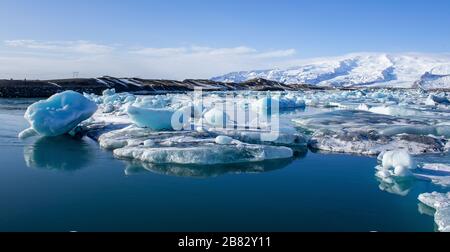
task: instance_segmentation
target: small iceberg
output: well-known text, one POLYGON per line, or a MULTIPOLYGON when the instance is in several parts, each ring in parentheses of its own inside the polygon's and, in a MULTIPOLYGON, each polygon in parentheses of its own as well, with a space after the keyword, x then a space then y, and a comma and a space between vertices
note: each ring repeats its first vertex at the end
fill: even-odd
POLYGON ((147 128, 157 131, 164 130, 172 130, 172 117, 176 111, 170 108, 166 109, 167 108, 150 108, 138 107, 133 105, 129 105, 127 109, 127 113, 133 123, 137 125, 138 127, 147 128))
POLYGON ((36 102, 29 106, 24 116, 32 127, 23 131, 19 135, 19 137, 27 137, 33 135, 33 130, 42 136, 58 136, 68 133, 83 121, 88 119, 96 112, 97 108, 96 103, 86 98, 80 93, 73 91, 64 91, 64 92, 56 94, 47 99, 36 102))
POLYGON ((414 163, 409 153, 405 150, 394 150, 392 151, 387 151, 379 155, 379 159, 381 159, 381 166, 377 166, 378 172, 375 174, 382 179, 392 177, 390 176, 400 177, 404 177, 413 176, 410 170, 415 169, 414 163))

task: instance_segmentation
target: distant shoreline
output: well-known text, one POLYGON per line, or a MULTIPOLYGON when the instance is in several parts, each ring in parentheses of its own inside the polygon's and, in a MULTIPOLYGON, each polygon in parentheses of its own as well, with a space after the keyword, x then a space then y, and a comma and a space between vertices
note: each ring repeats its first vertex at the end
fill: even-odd
MULTIPOLYGON (((240 83, 235 83, 221 82, 204 79, 187 79, 182 81, 157 79, 123 78, 118 78, 107 76, 97 78, 80 78, 49 80, 8 80, 4 79, 0 80, 0 98, 33 98, 48 97, 56 93, 68 90, 73 90, 81 93, 85 92, 88 93, 101 94, 103 90, 113 88, 118 92, 128 92, 138 94, 161 94, 179 92, 189 92, 194 90, 200 88, 204 91, 243 91, 247 90, 256 91, 289 91, 312 90, 328 90, 332 89, 347 90, 355 90, 363 88, 372 88, 374 89, 382 87, 366 87, 368 86, 345 88, 321 87, 305 84, 285 84, 278 82, 259 78, 250 80, 240 83)), ((390 89, 400 89, 398 88, 387 88, 390 89)))
POLYGON ((27 98, 48 97, 56 93, 67 90, 71 90, 88 93, 101 94, 103 90, 113 88, 118 92, 128 92, 140 94, 160 94, 178 92, 188 92, 200 88, 205 91, 236 91, 243 90, 266 91, 305 90, 306 89, 318 89, 323 90, 329 88, 316 87, 303 84, 295 85, 288 85, 273 81, 262 79, 255 79, 240 83, 228 83, 208 80, 206 79, 187 79, 183 81, 155 79, 125 78, 118 78, 105 76, 98 78, 78 78, 50 80, 0 80, 0 97, 5 98, 27 98))

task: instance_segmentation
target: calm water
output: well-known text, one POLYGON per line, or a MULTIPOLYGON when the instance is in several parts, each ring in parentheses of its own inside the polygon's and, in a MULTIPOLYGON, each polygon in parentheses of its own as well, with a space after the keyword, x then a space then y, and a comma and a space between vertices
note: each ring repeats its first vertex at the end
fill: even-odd
POLYGON ((96 143, 89 139, 77 140, 66 138, 35 138, 23 141, 17 139, 17 133, 28 126, 22 117, 29 100, 0 100, 0 231, 229 231, 434 231, 435 227, 431 216, 419 213, 417 195, 421 193, 441 189, 424 182, 416 181, 400 184, 399 188, 410 191, 404 197, 380 190, 380 184, 374 176, 375 159, 360 156, 305 153, 292 160, 245 165, 198 167, 146 167, 113 158, 111 152, 101 150, 96 143))

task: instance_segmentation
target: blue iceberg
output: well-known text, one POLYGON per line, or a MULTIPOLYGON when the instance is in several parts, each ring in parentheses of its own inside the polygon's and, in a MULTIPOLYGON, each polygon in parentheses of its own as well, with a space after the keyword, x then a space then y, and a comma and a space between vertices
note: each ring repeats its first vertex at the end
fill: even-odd
POLYGON ((176 110, 169 108, 147 108, 130 105, 127 109, 127 113, 132 121, 139 127, 144 128, 148 128, 156 131, 163 130, 172 130, 172 117, 176 110))
POLYGON ((62 135, 69 132, 83 121, 91 117, 97 111, 97 105, 92 101, 86 98, 80 93, 73 91, 64 91, 64 92, 56 94, 45 100, 39 101, 29 106, 25 114, 25 118, 30 124, 32 129, 42 136, 55 136, 62 135))

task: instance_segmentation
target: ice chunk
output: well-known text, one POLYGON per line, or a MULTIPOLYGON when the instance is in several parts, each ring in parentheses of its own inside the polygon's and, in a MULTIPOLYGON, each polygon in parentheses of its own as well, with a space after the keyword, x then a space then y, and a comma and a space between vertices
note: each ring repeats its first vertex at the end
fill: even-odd
POLYGON ((97 109, 97 105, 92 101, 86 98, 79 93, 72 91, 64 91, 64 92, 56 94, 45 100, 39 101, 29 106, 25 114, 25 117, 36 132, 43 136, 58 136, 67 133, 77 126, 78 124, 92 116, 97 109))
POLYGON ((303 108, 306 106, 306 102, 303 100, 302 99, 291 96, 287 95, 289 96, 283 96, 278 99, 279 101, 279 107, 280 109, 299 108, 303 108))
POLYGON ((169 97, 164 96, 160 95, 156 95, 158 96, 150 96, 138 97, 133 104, 135 107, 152 108, 166 108, 169 106, 171 101, 169 97))
POLYGON ((437 171, 450 173, 450 166, 449 164, 435 163, 424 163, 421 167, 421 169, 432 171, 437 171))
POLYGON ((154 130, 172 130, 172 117, 174 114, 176 111, 170 108, 168 109, 163 108, 159 109, 160 108, 148 108, 138 107, 131 105, 127 107, 127 113, 134 124, 140 127, 147 128, 154 130))
POLYGON ((215 138, 215 142, 218 144, 224 145, 231 144, 231 143, 233 140, 233 138, 226 136, 220 135, 222 136, 218 136, 215 138))
POLYGON ((306 106, 306 102, 302 99, 291 96, 267 96, 257 100, 253 102, 250 106, 252 110, 258 113, 263 114, 273 114, 277 113, 281 110, 299 108, 303 108, 306 106))
POLYGON ((34 136, 38 134, 33 128, 29 128, 27 129, 26 129, 22 131, 18 134, 18 136, 20 139, 24 139, 29 137, 34 136))
POLYGON ((105 89, 102 93, 103 96, 111 96, 116 94, 114 87, 113 89, 105 89))
POLYGON ((228 129, 212 129, 209 131, 215 133, 225 135, 243 142, 257 144, 268 144, 283 145, 292 147, 295 146, 299 146, 303 147, 307 145, 307 137, 304 135, 295 131, 292 132, 288 130, 280 129, 279 131, 267 132, 260 131, 254 130, 248 130, 238 129, 234 130, 228 129), (267 141, 263 134, 273 134, 277 137, 271 137, 272 141, 267 141))
POLYGON ((155 142, 153 140, 149 139, 149 140, 144 141, 144 143, 143 143, 145 147, 150 147, 155 145, 155 142))
POLYGON ((418 200, 422 203, 436 210, 434 218, 440 232, 450 232, 450 192, 446 193, 431 192, 433 193, 423 193, 418 196, 418 200))
POLYGON ((358 109, 357 107, 358 110, 369 111, 370 107, 366 104, 363 103, 359 104, 358 109))
POLYGON ((395 150, 391 151, 388 151, 383 154, 382 161, 382 165, 384 169, 388 169, 393 168, 400 170, 398 171, 404 170, 401 168, 408 169, 414 169, 414 163, 411 157, 407 151, 405 150, 395 150))
POLYGON ((103 108, 103 110, 102 108, 103 113, 110 113, 114 112, 115 108, 114 105, 110 104, 106 104, 103 108))
POLYGON ((413 175, 410 170, 415 168, 414 163, 411 157, 407 151, 400 149, 401 150, 386 151, 382 154, 381 161, 381 166, 377 166, 378 171, 375 175, 384 181, 389 181, 391 177, 409 177, 413 175))
POLYGON ((290 148, 284 147, 244 144, 243 143, 231 145, 219 145, 213 144, 214 138, 209 141, 204 141, 195 143, 190 146, 180 147, 175 146, 167 147, 160 146, 153 148, 143 147, 139 146, 119 148, 114 150, 114 155, 119 158, 125 158, 137 160, 145 162, 160 164, 220 164, 263 161, 264 160, 288 158, 293 157, 293 152, 290 148))
POLYGON ((373 107, 368 109, 370 112, 379 114, 395 116, 416 116, 420 115, 420 112, 414 110, 408 109, 398 106, 381 106, 377 107, 373 107))

